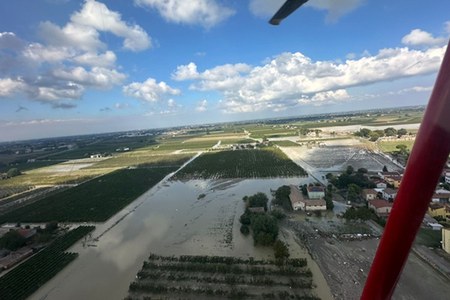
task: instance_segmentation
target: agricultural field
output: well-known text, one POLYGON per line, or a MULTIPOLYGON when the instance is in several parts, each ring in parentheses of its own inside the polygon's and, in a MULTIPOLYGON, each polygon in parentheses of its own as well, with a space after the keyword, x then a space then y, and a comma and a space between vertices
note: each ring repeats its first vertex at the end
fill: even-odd
POLYGON ((125 167, 154 166, 180 166, 192 157, 192 154, 174 154, 170 155, 162 154, 153 154, 146 151, 142 151, 137 150, 132 152, 115 156, 98 162, 92 165, 85 168, 84 170, 96 169, 111 168, 121 168, 125 167))
POLYGON ((154 168, 122 169, 94 179, 72 188, 48 197, 0 216, 0 223, 11 222, 47 222, 51 221, 66 222, 100 222, 106 220, 146 191, 155 185, 171 172, 175 171, 179 167, 158 167, 154 168))
POLYGON ((396 151, 400 150, 395 147, 398 145, 406 145, 408 150, 411 151, 412 148, 414 144, 414 140, 401 140, 397 141, 379 141, 377 144, 381 151, 388 153, 396 151))
POLYGON ((0 278, 0 294, 2 300, 16 300, 25 299, 29 296, 41 286, 53 277, 67 265, 75 259, 78 255, 77 253, 64 252, 71 246, 94 229, 94 226, 79 226, 53 241, 50 245, 27 260, 0 278))
POLYGON ((265 149, 226 151, 204 153, 176 174, 175 179, 206 179, 211 178, 215 179, 222 178, 252 178, 275 177, 307 176, 306 172, 287 157, 281 150, 274 148, 263 148, 265 149))
POLYGON ((306 259, 290 259, 285 266, 278 266, 272 261, 248 259, 243 259, 231 257, 205 256, 186 256, 174 257, 160 256, 152 254, 138 273, 135 281, 130 284, 128 299, 150 299, 157 298, 172 299, 176 298, 185 299, 199 299, 233 298, 242 299, 248 298, 263 299, 319 299, 312 292, 312 273, 306 266, 306 259))

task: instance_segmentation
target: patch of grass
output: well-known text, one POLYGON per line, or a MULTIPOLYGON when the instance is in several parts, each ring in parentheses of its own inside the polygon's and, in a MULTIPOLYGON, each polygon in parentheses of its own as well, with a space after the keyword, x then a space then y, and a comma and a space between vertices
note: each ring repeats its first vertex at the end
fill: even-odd
POLYGON ((180 166, 190 158, 193 156, 189 154, 160 155, 150 155, 145 151, 137 151, 128 154, 124 154, 113 157, 99 162, 85 169, 112 168, 120 168, 132 166, 140 166, 144 165, 159 166, 180 166))
POLYGON ((402 140, 394 141, 396 140, 392 141, 382 141, 378 142, 378 145, 381 151, 388 153, 397 151, 400 150, 395 147, 398 145, 406 145, 408 150, 411 151, 415 141, 413 140, 402 140))
POLYGON ((178 167, 162 167, 158 168, 123 169, 94 179, 75 187, 57 194, 47 197, 39 201, 20 208, 4 215, 0 216, 0 223, 11 222, 48 222, 52 221, 65 222, 89 222, 87 221, 100 222, 105 221, 117 212, 156 184, 168 174, 176 170, 178 167))
POLYGON ((307 174, 304 170, 287 157, 281 150, 273 148, 267 148, 259 150, 247 150, 225 151, 209 153, 205 153, 196 159, 175 175, 177 179, 202 178, 247 178, 291 176, 306 176, 307 174))

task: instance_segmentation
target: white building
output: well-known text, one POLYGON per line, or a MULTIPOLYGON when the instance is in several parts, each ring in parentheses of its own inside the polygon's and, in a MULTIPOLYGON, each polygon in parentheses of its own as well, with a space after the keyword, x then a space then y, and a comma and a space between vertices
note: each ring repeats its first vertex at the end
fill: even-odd
POLYGON ((308 198, 311 199, 323 199, 325 196, 325 188, 321 186, 308 186, 307 189, 308 198))

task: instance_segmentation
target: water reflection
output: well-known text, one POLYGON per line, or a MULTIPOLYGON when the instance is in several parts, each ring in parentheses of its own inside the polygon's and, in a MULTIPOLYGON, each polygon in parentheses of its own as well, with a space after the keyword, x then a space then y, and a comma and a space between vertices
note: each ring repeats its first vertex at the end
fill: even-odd
POLYGON ((308 178, 276 178, 274 179, 228 180, 211 180, 169 181, 158 185, 143 195, 115 216, 103 224, 98 225, 92 237, 99 237, 97 241, 89 241, 90 247, 83 247, 80 242, 71 249, 81 254, 76 260, 34 294, 30 299, 122 299, 127 295, 128 286, 150 252, 165 255, 219 255, 264 258, 272 256, 272 249, 255 248, 251 237, 243 237, 239 231, 239 217, 245 208, 241 197, 259 192, 264 192, 270 195, 270 190, 285 184, 304 184, 313 181, 308 178), (198 196, 205 193, 204 197, 198 196))

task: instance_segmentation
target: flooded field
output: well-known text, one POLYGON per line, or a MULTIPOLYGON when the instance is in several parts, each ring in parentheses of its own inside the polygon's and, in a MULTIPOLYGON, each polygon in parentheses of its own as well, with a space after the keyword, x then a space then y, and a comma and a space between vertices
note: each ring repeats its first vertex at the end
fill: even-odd
MULTIPOLYGON (((244 237, 239 231, 239 217, 245 208, 241 197, 262 191, 269 194, 271 189, 275 189, 284 184, 302 184, 311 182, 311 178, 278 178, 273 179, 231 180, 216 180, 166 181, 153 188, 105 223, 96 224, 97 230, 92 234, 92 238, 79 243, 70 249, 81 254, 76 260, 34 294, 30 299, 122 299, 127 295, 128 287, 150 252, 162 255, 208 255, 233 256, 246 258, 251 256, 260 259, 272 258, 273 249, 260 247, 255 248, 251 237, 244 237)), ((329 291, 317 267, 311 262, 319 297, 328 299, 329 291)), ((300 249, 293 249, 293 255, 300 254, 300 249)))
POLYGON ((341 145, 336 142, 326 146, 310 148, 304 147, 287 147, 282 149, 293 161, 301 165, 306 164, 311 167, 307 171, 326 173, 329 172, 340 172, 346 169, 350 165, 354 167, 354 169, 365 168, 369 171, 376 172, 381 171, 385 165, 390 170, 400 170, 400 168, 384 156, 369 150, 360 145, 341 145))

